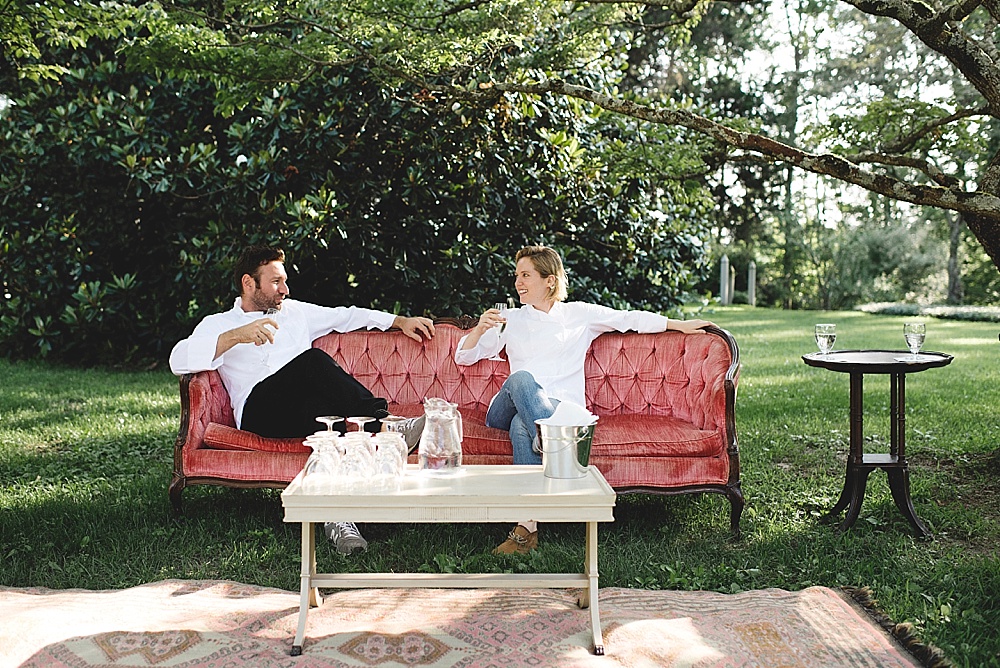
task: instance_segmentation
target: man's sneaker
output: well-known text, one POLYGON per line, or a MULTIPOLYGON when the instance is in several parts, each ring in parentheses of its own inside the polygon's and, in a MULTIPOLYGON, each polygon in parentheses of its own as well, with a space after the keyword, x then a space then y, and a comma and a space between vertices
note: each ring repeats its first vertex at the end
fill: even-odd
POLYGON ((408 419, 402 427, 404 438, 407 443, 409 453, 412 453, 418 446, 422 432, 424 428, 426 419, 425 414, 417 417, 408 419))
POLYGON ((417 448, 425 423, 425 415, 407 418, 396 416, 389 416, 381 420, 387 431, 398 433, 402 435, 407 445, 407 452, 411 453, 417 448))
POLYGON ((358 550, 363 551, 367 548, 367 542, 361 535, 356 526, 353 522, 328 522, 324 524, 324 531, 330 541, 333 542, 338 552, 345 555, 349 555, 358 550))

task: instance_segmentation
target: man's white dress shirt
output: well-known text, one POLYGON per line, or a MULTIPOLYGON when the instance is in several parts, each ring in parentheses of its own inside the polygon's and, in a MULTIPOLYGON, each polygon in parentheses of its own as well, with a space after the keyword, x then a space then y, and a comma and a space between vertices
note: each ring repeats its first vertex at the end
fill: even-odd
POLYGON ((494 356, 505 346, 511 373, 521 370, 529 371, 549 397, 586 406, 584 365, 587 352, 593 340, 603 332, 633 330, 643 333, 663 332, 667 327, 668 318, 655 313, 640 311, 622 311, 603 306, 581 302, 556 302, 547 314, 529 305, 505 311, 507 322, 502 334, 497 327, 492 328, 481 337, 476 346, 466 350, 462 349, 466 336, 459 342, 455 357, 457 364, 470 365, 481 359, 494 356))
POLYGON ((274 334, 274 342, 258 346, 251 344, 237 344, 216 359, 215 354, 219 336, 225 332, 265 317, 261 311, 247 312, 242 309, 241 298, 237 297, 232 310, 208 316, 199 323, 190 337, 177 343, 170 354, 170 368, 177 375, 217 369, 229 394, 237 425, 241 424, 244 404, 254 386, 309 348, 316 338, 332 331, 345 332, 367 327, 385 330, 391 327, 396 316, 388 313, 355 307, 328 307, 287 299, 283 300, 281 309, 276 316, 270 316, 280 325, 274 334))

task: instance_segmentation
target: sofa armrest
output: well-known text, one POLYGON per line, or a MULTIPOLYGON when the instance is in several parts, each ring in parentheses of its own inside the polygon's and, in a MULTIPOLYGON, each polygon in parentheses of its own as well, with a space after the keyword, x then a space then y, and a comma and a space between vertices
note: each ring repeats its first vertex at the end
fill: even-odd
POLYGON ((218 373, 214 371, 204 371, 196 373, 183 375, 179 381, 181 404, 181 416, 174 456, 179 456, 182 450, 204 447, 204 434, 209 424, 213 422, 227 426, 236 427, 228 395, 218 373))
POLYGON ((727 330, 713 326, 706 329, 710 334, 722 338, 730 351, 731 361, 723 380, 725 396, 725 421, 727 441, 727 447, 731 454, 736 454, 738 450, 735 420, 735 404, 741 367, 740 354, 739 349, 734 337, 727 330))

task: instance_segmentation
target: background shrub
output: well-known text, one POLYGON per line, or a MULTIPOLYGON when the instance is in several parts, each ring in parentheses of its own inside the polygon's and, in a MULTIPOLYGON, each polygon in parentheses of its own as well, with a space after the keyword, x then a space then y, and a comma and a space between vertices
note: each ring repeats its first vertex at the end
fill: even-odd
POLYGON ((703 251, 696 196, 676 198, 661 184, 609 176, 602 118, 575 114, 550 99, 480 108, 439 100, 425 90, 387 87, 360 67, 313 76, 306 85, 278 87, 254 104, 225 117, 214 110, 215 90, 210 84, 124 71, 107 43, 65 53, 68 74, 52 82, 3 81, 11 102, 0 118, 0 226, 2 298, 0 302, 0 340, 8 357, 46 355, 85 363, 159 360, 205 314, 229 307, 235 292, 229 274, 236 252, 247 243, 271 243, 288 250, 293 296, 325 304, 350 304, 436 316, 474 314, 512 293, 513 252, 526 243, 548 243, 563 251, 571 277, 571 298, 668 311, 703 270, 703 251))

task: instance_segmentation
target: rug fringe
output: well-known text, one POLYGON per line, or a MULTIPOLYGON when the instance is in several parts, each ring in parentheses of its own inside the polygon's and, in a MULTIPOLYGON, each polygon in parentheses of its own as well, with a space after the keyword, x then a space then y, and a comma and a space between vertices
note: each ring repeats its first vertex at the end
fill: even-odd
POLYGON ((954 664, 947 658, 941 649, 931 644, 922 642, 918 637, 912 624, 908 622, 895 623, 879 608, 877 600, 869 587, 841 587, 845 592, 878 624, 884 629, 925 668, 954 668, 954 664))

